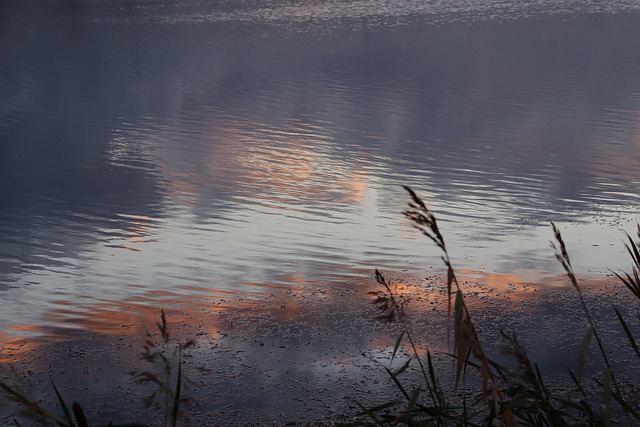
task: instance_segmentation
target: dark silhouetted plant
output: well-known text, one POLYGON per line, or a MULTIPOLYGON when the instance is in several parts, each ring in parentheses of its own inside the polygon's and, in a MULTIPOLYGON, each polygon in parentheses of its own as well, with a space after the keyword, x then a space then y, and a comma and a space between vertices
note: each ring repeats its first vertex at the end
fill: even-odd
MULTIPOLYGON (((45 426, 66 427, 89 427, 89 423, 82 407, 79 403, 73 402, 70 410, 68 405, 62 396, 54 382, 51 380, 51 386, 55 394, 62 415, 59 415, 41 405, 37 398, 32 397, 25 387, 25 383, 14 368, 10 367, 10 377, 14 382, 0 381, 0 389, 7 400, 15 403, 19 409, 18 409, 12 421, 16 427, 23 427, 18 419, 27 420, 37 425, 45 426)), ((114 424, 109 422, 106 427, 147 427, 143 424, 130 423, 120 424, 114 424)))
MULTIPOLYGON (((395 286, 380 272, 376 270, 376 280, 384 289, 373 293, 382 318, 387 321, 400 321, 401 331, 392 352, 392 361, 403 339, 408 339, 414 355, 396 372, 384 367, 404 399, 390 401, 371 408, 361 407, 360 417, 367 417, 377 425, 514 425, 547 426, 610 425, 617 420, 629 425, 640 423, 640 389, 633 383, 622 387, 614 374, 612 366, 575 274, 560 230, 552 223, 555 241, 552 245, 557 259, 563 267, 572 286, 577 292, 581 307, 587 318, 588 326, 579 350, 577 376, 569 370, 570 377, 575 386, 575 394, 556 395, 547 388, 536 364, 531 361, 515 336, 501 332, 504 343, 504 353, 516 362, 516 369, 509 369, 490 359, 484 351, 464 298, 464 292, 456 276, 443 238, 434 215, 412 189, 404 187, 410 196, 409 209, 403 213, 420 232, 432 241, 442 252, 442 259, 447 270, 446 285, 449 322, 453 311, 454 344, 452 356, 455 360, 454 384, 456 389, 470 370, 479 373, 478 397, 469 405, 463 392, 461 399, 458 395, 447 395, 437 379, 431 353, 427 351, 427 368, 424 367, 405 318, 405 308, 409 298, 397 296, 395 286), (582 383, 585 362, 592 336, 596 339, 605 367, 602 380, 595 380, 600 394, 585 390, 582 383), (409 393, 398 376, 406 370, 411 359, 417 360, 422 373, 424 385, 429 392, 429 400, 422 405, 419 387, 409 393)), ((631 274, 615 275, 640 299, 640 246, 629 237, 626 247, 634 263, 631 274)), ((640 350, 628 325, 618 310, 613 309, 634 352, 640 360, 640 350)))
MULTIPOLYGON (((192 384, 184 375, 183 370, 184 352, 196 343, 192 340, 188 340, 183 343, 171 339, 165 313, 161 310, 160 321, 156 323, 160 339, 156 339, 157 334, 148 333, 141 356, 142 359, 150 364, 150 369, 139 372, 132 372, 135 382, 143 384, 152 383, 156 385, 156 389, 143 401, 146 408, 151 407, 163 411, 163 426, 175 427, 179 419, 184 418, 184 407, 192 400, 183 394, 187 383, 192 384)), ((0 381, 0 389, 7 400, 15 403, 19 409, 15 416, 30 421, 38 425, 64 427, 89 427, 89 423, 82 407, 79 403, 73 402, 71 410, 52 380, 51 385, 56 397, 62 415, 58 415, 51 410, 45 408, 39 403, 37 398, 32 397, 14 367, 9 367, 12 382, 0 381)), ((106 427, 144 427, 144 424, 114 424, 109 422, 106 427)), ((14 418, 15 426, 21 426, 20 422, 14 418)))
POLYGON ((179 419, 186 417, 183 408, 191 402, 191 398, 183 396, 183 391, 187 383, 194 384, 183 375, 183 363, 184 351, 195 345, 195 340, 188 340, 183 343, 171 339, 165 313, 162 309, 160 321, 156 324, 160 337, 156 339, 157 334, 148 333, 141 356, 142 359, 150 364, 151 368, 147 370, 132 373, 136 382, 142 384, 155 383, 156 388, 144 401, 145 408, 153 408, 164 411, 163 426, 175 427, 179 419))

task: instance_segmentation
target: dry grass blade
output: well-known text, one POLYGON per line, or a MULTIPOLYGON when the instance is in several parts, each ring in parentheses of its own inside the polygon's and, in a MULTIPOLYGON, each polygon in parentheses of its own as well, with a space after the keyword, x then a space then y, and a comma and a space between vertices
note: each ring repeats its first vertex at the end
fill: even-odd
MULTIPOLYGON (((560 247, 559 251, 553 242, 551 244, 555 251, 556 257, 564 268, 572 285, 577 291, 582 308, 587 318, 589 326, 593 329, 593 334, 596 339, 597 344, 606 366, 611 374, 612 371, 611 364, 608 357, 601 340, 583 296, 582 292, 572 268, 569 256, 566 247, 559 230, 553 222, 551 222, 552 228, 554 232, 554 236, 560 247)), ((618 393, 619 393, 619 389, 615 377, 612 376, 612 381, 618 393)))
POLYGON ((426 205, 411 188, 404 186, 411 198, 408 210, 403 214, 412 221, 414 226, 437 245, 443 252, 442 260, 447 268, 447 287, 448 313, 451 314, 452 294, 454 284, 456 289, 456 302, 454 326, 454 352, 457 356, 456 377, 456 385, 457 385, 469 352, 479 361, 483 392, 483 396, 487 397, 488 383, 492 375, 489 366, 488 358, 486 357, 471 318, 470 313, 462 297, 462 291, 451 263, 444 239, 438 227, 436 218, 426 205))
POLYGON ((450 313, 451 309, 451 305, 452 287, 455 276, 452 266, 448 264, 448 263, 445 259, 445 264, 447 264, 447 291, 448 309, 448 313, 450 313))
POLYGON ((454 353, 456 357, 456 366, 455 385, 458 386, 462 371, 469 349, 468 341, 466 339, 464 329, 464 320, 463 299, 462 294, 459 290, 456 294, 454 317, 454 353))
POLYGON ((635 340, 626 322, 618 310, 614 306, 614 311, 625 333, 630 344, 638 357, 640 358, 640 350, 637 345, 635 340))
POLYGON ((395 343, 392 355, 390 362, 390 364, 394 362, 393 361, 401 344, 403 338, 406 332, 403 328, 395 343))
MULTIPOLYGON (((398 408, 399 414, 383 413, 373 410, 367 414, 378 423, 393 425, 403 423, 409 425, 517 425, 521 423, 532 426, 597 425, 610 425, 614 414, 618 409, 627 422, 640 420, 640 390, 634 384, 627 387, 622 394, 611 369, 610 363, 573 269, 567 248, 558 227, 551 223, 555 240, 551 243, 557 259, 564 269, 571 285, 577 292, 582 309, 588 320, 587 329, 581 341, 578 357, 577 376, 568 371, 580 396, 560 397, 545 385, 538 366, 531 361, 514 336, 502 335, 510 345, 508 355, 518 361, 518 369, 511 370, 489 359, 485 354, 465 300, 465 296, 451 263, 444 240, 435 217, 412 189, 404 187, 411 197, 409 209, 403 214, 413 222, 413 226, 426 236, 442 250, 442 259, 446 268, 446 278, 449 328, 454 327, 453 357, 455 358, 453 389, 459 399, 458 385, 462 380, 467 390, 467 369, 471 367, 478 372, 482 393, 478 392, 476 401, 469 408, 463 392, 461 409, 447 400, 436 379, 431 353, 427 350, 428 372, 422 371, 434 407, 426 407, 418 402, 418 388, 410 394, 397 377, 407 368, 410 359, 399 369, 394 372, 384 367, 407 403, 406 408, 398 408), (596 382, 603 394, 596 396, 589 387, 583 387, 582 381, 591 341, 594 336, 605 364, 604 380, 596 382)), ((420 359, 405 320, 405 314, 394 293, 397 289, 376 269, 376 280, 384 287, 383 291, 373 292, 384 318, 401 321, 403 328, 395 343, 391 359, 393 361, 404 337, 410 342, 419 364, 420 359)), ((629 237, 627 249, 634 263, 633 273, 618 276, 640 299, 640 246, 629 237)), ((618 310, 613 308, 633 350, 640 358, 640 350, 629 327, 618 310)), ((385 410, 393 406, 384 405, 385 410)))
POLYGON ((372 291, 368 293, 376 297, 372 302, 372 304, 376 305, 381 314, 377 318, 388 322, 393 322, 398 318, 403 322, 404 312, 404 307, 408 302, 408 298, 404 298, 396 295, 397 286, 392 286, 388 279, 384 275, 383 273, 376 269, 375 274, 376 281, 385 289, 382 291, 372 291))
POLYGON ((404 212, 404 215, 411 220, 415 227, 434 242, 442 251, 446 250, 444 240, 440 232, 434 215, 429 210, 426 205, 410 187, 404 186, 404 188, 409 194, 412 200, 409 204, 410 209, 404 212))
POLYGON ((175 391, 174 391, 172 412, 171 423, 172 427, 176 426, 178 418, 180 411, 181 394, 182 386, 182 345, 179 348, 178 365, 179 363, 175 391))
POLYGON ((570 259, 564 242, 560 231, 552 221, 551 224, 554 233, 554 237, 557 242, 559 246, 559 250, 553 242, 550 243, 555 252, 556 257, 563 267, 571 283, 578 291, 581 296, 581 291, 578 285, 576 277, 573 271, 570 259))
POLYGON ((402 366, 401 366, 392 373, 396 376, 402 375, 401 374, 409 367, 411 362, 411 358, 408 358, 402 366))
POLYGON ((167 343, 169 340, 169 334, 168 327, 164 310, 161 310, 161 322, 156 324, 160 332, 164 342, 167 343))
POLYGON ((587 354, 593 333, 593 327, 589 324, 581 342, 580 350, 578 356, 578 382, 581 383, 584 370, 584 366, 586 361, 587 354))
POLYGON ((385 366, 382 366, 391 378, 394 383, 406 400, 410 400, 410 396, 402 384, 398 379, 396 374, 395 373, 385 366))
POLYGON ((8 399, 22 406, 22 412, 35 421, 45 425, 49 420, 61 426, 65 426, 66 425, 65 421, 41 406, 35 401, 19 390, 1 381, 0 382, 0 388, 6 395, 8 399))
POLYGON ((376 425, 381 426, 385 425, 384 421, 379 418, 376 414, 382 411, 387 410, 396 406, 403 402, 401 400, 397 400, 389 402, 370 408, 366 408, 361 404, 355 401, 356 405, 363 411, 356 415, 360 416, 365 415, 372 419, 376 425))
POLYGON ((153 408, 164 411, 164 426, 176 426, 179 419, 186 417, 183 409, 191 400, 184 397, 184 391, 189 384, 194 385, 183 371, 183 356, 185 350, 195 345, 195 341, 191 340, 181 343, 174 338, 170 339, 169 327, 165 313, 161 310, 160 321, 155 323, 161 336, 158 340, 153 334, 147 332, 147 337, 140 357, 151 365, 151 369, 138 372, 130 372, 137 384, 145 384, 150 383, 155 384, 156 388, 152 393, 143 400, 145 408, 153 408))
POLYGON ((71 413, 55 384, 51 379, 51 384, 53 388, 59 403, 60 407, 62 408, 69 427, 75 427, 75 424, 71 416, 71 413))
POLYGON ((72 408, 75 417, 78 423, 78 427, 89 427, 88 421, 80 404, 76 403, 73 403, 72 408))
POLYGON ((413 391, 409 400, 406 407, 404 417, 400 417, 397 421, 402 421, 408 425, 414 424, 411 422, 411 414, 416 404, 418 397, 420 393, 420 388, 418 387, 413 391))
MULTIPOLYGON (((629 243, 624 245, 632 259, 634 264, 632 268, 632 275, 625 273, 626 277, 622 277, 619 273, 613 272, 625 285, 639 300, 640 298, 640 249, 637 244, 627 233, 627 238, 629 243)), ((639 225, 638 234, 640 238, 640 227, 639 225)))

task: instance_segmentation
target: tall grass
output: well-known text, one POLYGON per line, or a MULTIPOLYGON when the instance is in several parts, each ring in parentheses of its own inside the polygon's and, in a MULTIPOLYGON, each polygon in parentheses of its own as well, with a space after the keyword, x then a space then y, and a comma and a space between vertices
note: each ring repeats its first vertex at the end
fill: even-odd
MULTIPOLYGON (((137 384, 155 384, 155 390, 143 400, 144 408, 153 408, 162 413, 164 427, 176 427, 179 420, 185 419, 184 407, 191 403, 191 399, 183 395, 187 384, 192 384, 183 373, 183 353, 196 343, 192 340, 181 342, 171 337, 165 313, 161 310, 160 321, 156 323, 158 333, 148 332, 140 358, 149 364, 147 369, 130 373, 137 384)), ((31 395, 26 384, 14 368, 10 367, 10 377, 13 381, 0 381, 0 389, 6 400, 14 403, 18 409, 13 420, 14 426, 21 427, 20 420, 43 426, 70 427, 89 427, 88 417, 80 403, 72 402, 71 409, 52 379, 51 387, 56 397, 58 409, 46 408, 39 403, 39 399, 31 395)), ((146 427, 146 424, 134 423, 115 424, 108 422, 106 427, 146 427)))
MULTIPOLYGON (((450 355, 454 361, 453 378, 446 378, 455 385, 453 390, 441 387, 438 374, 449 370, 435 368, 430 350, 423 359, 419 353, 406 320, 405 301, 399 296, 394 285, 382 272, 376 270, 376 279, 382 289, 372 293, 383 320, 399 322, 400 332, 393 349, 392 360, 404 340, 408 340, 412 355, 401 369, 395 371, 385 368, 402 399, 385 401, 374 407, 363 407, 354 424, 369 422, 378 425, 487 425, 569 426, 590 425, 607 426, 617 424, 640 425, 640 390, 633 381, 624 388, 615 372, 597 326, 585 301, 559 228, 551 224, 555 241, 551 243, 557 259, 564 269, 570 284, 575 290, 588 324, 587 331, 582 338, 578 358, 577 373, 570 369, 567 378, 574 388, 573 393, 559 393, 548 388, 538 367, 528 356, 526 351, 514 335, 501 332, 507 355, 515 362, 517 369, 510 369, 496 362, 484 349, 465 298, 464 290, 458 280, 435 216, 411 188, 404 186, 410 197, 408 208, 404 213, 416 229, 440 249, 441 257, 447 272, 446 283, 449 326, 453 330, 454 340, 450 355), (592 338, 596 341, 603 365, 602 378, 596 378, 596 390, 584 388, 583 379, 585 362, 592 338), (422 377, 422 384, 412 390, 407 390, 401 377, 413 359, 418 363, 422 377), (477 381, 476 399, 469 403, 466 395, 458 390, 461 381, 465 382, 472 375, 477 381)), ((640 245, 629 236, 626 246, 633 262, 632 273, 615 274, 635 296, 640 300, 640 245)), ((627 322, 614 306, 613 311, 628 343, 640 362, 640 350, 627 322)))
POLYGON ((164 310, 161 310, 160 322, 156 323, 161 338, 157 339, 154 334, 148 333, 141 356, 143 360, 150 364, 150 369, 131 373, 138 384, 153 384, 157 388, 143 400, 145 408, 153 408, 163 412, 163 427, 176 427, 178 420, 185 417, 183 407, 191 403, 191 399, 184 397, 182 393, 187 383, 191 383, 183 374, 183 352, 194 345, 196 341, 188 340, 183 343, 171 339, 169 329, 164 310))

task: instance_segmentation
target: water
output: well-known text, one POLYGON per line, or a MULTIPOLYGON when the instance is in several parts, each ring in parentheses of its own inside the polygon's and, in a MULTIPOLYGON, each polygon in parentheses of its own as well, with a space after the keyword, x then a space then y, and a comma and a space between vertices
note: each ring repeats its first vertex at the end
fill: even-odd
POLYGON ((598 272, 625 267, 621 230, 633 233, 640 187, 638 150, 640 89, 637 16, 632 3, 603 5, 604 12, 584 6, 569 14, 571 3, 553 7, 546 3, 457 6, 455 2, 443 4, 354 2, 327 3, 295 2, 197 4, 87 2, 56 5, 4 2, 1 17, 1 146, 0 281, 6 308, 0 321, 6 330, 16 323, 36 324, 56 300, 127 298, 157 290, 188 293, 212 290, 257 293, 298 285, 327 283, 380 268, 439 266, 437 252, 415 234, 401 215, 407 199, 400 185, 410 185, 426 198, 439 219, 458 268, 495 272, 558 271, 548 245, 550 220, 560 224, 581 270, 598 272), (39 28, 24 36, 24 26, 39 28))
POLYGON ((640 7, 637 2, 503 2, 333 1, 105 2, 101 1, 41 3, 11 0, 0 3, 0 293, 2 300, 0 343, 43 334, 48 326, 60 331, 81 327, 99 331, 133 313, 211 298, 241 296, 260 299, 293 290, 335 287, 354 289, 376 269, 442 269, 438 251, 416 233, 401 214, 408 200, 400 185, 410 185, 424 197, 440 221, 455 267, 472 275, 509 277, 512 283, 549 277, 561 272, 549 246, 552 220, 562 229, 578 274, 599 276, 628 267, 623 231, 634 234, 640 195, 640 7))

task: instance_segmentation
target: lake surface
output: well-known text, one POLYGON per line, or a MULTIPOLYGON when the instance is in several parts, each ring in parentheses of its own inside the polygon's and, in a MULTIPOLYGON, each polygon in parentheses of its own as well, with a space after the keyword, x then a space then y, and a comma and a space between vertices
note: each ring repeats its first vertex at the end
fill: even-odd
POLYGON ((410 185, 426 200, 440 222, 455 267, 473 277, 502 286, 539 281, 553 285, 560 270, 550 248, 552 220, 562 229, 577 274, 589 277, 629 268, 623 245, 624 232, 635 234, 640 195, 640 4, 634 0, 587 4, 577 1, 487 2, 359 1, 78 1, 44 2, 9 0, 0 3, 0 299, 0 345, 18 338, 38 337, 50 327, 59 335, 82 327, 99 333, 106 324, 127 324, 127 315, 209 298, 262 298, 327 288, 355 291, 361 283, 370 283, 374 267, 393 272, 442 271, 439 252, 401 216, 408 199, 401 185, 410 185))

